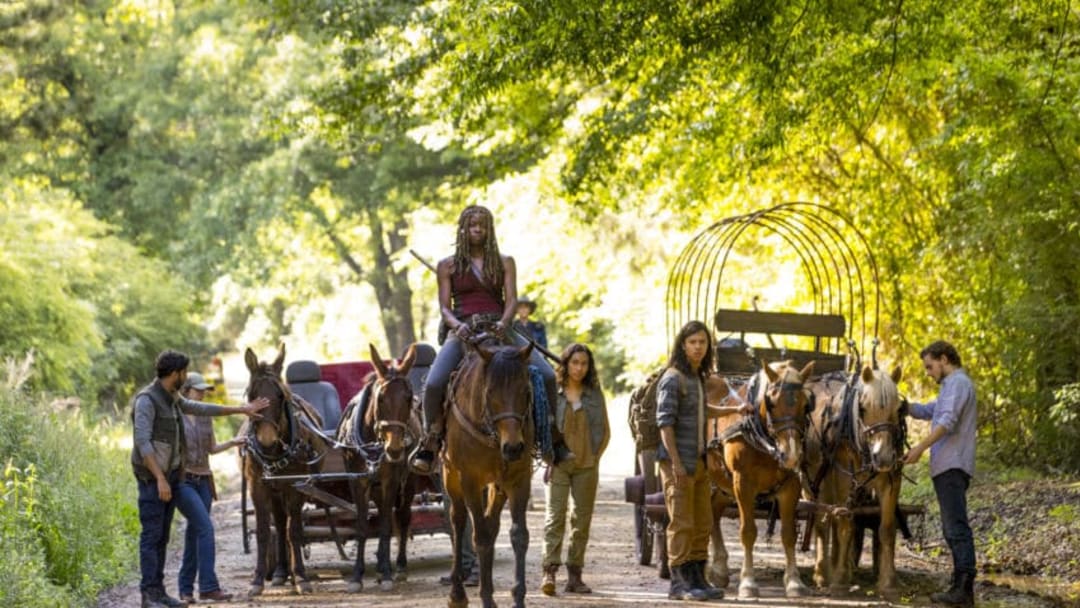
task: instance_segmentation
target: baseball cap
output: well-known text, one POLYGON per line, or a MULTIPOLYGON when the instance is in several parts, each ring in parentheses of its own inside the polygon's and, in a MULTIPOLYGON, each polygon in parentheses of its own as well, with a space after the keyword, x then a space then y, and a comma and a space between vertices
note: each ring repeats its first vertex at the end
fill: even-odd
POLYGON ((202 374, 193 372, 189 372, 183 386, 184 389, 191 388, 202 390, 213 390, 214 386, 206 382, 202 374))

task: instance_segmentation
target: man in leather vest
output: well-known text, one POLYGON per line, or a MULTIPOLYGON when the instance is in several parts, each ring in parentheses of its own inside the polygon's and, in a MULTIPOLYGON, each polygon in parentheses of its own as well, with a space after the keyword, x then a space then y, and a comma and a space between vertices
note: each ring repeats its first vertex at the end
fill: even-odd
POLYGON ((187 604, 166 594, 164 586, 164 566, 166 549, 175 507, 174 499, 181 479, 185 441, 182 413, 206 416, 218 416, 240 414, 256 417, 256 413, 270 405, 264 397, 241 407, 229 407, 188 400, 178 393, 185 380, 190 359, 186 355, 172 350, 165 350, 155 359, 156 379, 138 391, 132 401, 133 436, 132 465, 138 486, 138 505, 141 528, 139 547, 141 575, 140 587, 143 608, 174 607, 187 604))

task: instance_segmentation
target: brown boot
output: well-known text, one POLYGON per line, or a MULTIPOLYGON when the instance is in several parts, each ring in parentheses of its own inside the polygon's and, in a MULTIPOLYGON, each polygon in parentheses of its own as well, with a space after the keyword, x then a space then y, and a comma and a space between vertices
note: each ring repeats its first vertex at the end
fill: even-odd
POLYGON ((587 594, 592 592, 591 588, 582 581, 582 566, 567 565, 568 581, 563 591, 570 593, 587 594))
POLYGON ((550 564, 543 567, 543 575, 541 587, 542 593, 548 596, 556 596, 556 574, 560 564, 550 564))

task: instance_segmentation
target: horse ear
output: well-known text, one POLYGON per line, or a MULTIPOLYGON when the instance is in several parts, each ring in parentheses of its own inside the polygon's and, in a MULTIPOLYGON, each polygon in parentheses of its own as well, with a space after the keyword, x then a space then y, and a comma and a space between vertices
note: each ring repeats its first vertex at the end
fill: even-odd
POLYGON ((900 365, 898 365, 892 370, 891 377, 894 383, 899 383, 902 376, 902 369, 900 365))
POLYGON ((258 361, 257 357, 253 351, 249 346, 245 351, 244 359, 246 366, 251 374, 255 374, 258 369, 258 361))
POLYGON ((762 358, 760 361, 762 367, 770 383, 776 383, 779 379, 779 374, 762 358))
POLYGON ((799 372, 799 376, 805 381, 810 378, 813 372, 814 367, 816 362, 812 360, 799 372))
POLYGON ((409 371, 414 363, 416 356, 416 346, 415 343, 410 345, 398 366, 398 373, 405 374, 409 371))
POLYGON ((284 342, 279 344, 279 351, 277 356, 273 363, 273 368, 279 376, 283 368, 283 364, 285 357, 285 346, 284 342))
POLYGON ((369 344, 369 349, 372 363, 377 373, 380 378, 385 378, 388 373, 385 363, 379 354, 374 344, 369 344))
POLYGON ((530 342, 519 350, 516 354, 517 357, 523 361, 528 361, 531 355, 533 348, 532 342, 530 342))
POLYGON ((873 381, 874 377, 873 369, 869 365, 865 365, 863 369, 861 374, 861 378, 864 383, 868 384, 873 381))

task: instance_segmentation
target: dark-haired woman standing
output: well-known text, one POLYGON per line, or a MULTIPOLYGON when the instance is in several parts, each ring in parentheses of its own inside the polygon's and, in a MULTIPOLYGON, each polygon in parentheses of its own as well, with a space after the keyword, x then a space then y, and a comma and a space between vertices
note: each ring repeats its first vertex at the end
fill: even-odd
POLYGON ((571 593, 591 593, 591 589, 582 581, 582 571, 599 478, 599 462, 611 436, 605 401, 598 379, 593 354, 586 345, 575 343, 567 347, 562 353, 556 375, 559 392, 555 410, 555 422, 575 459, 551 466, 549 483, 546 487, 546 512, 544 533, 542 593, 550 596, 555 594, 556 574, 560 564, 567 515, 568 499, 572 499, 573 506, 569 513, 570 531, 566 562, 568 578, 564 591, 571 593))

